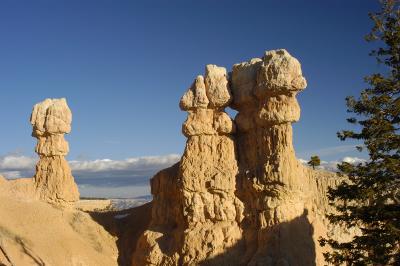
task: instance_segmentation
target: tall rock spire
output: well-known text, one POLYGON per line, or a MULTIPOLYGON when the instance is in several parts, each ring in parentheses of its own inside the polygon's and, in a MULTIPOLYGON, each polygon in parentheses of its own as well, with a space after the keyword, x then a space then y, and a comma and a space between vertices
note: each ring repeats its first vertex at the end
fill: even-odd
POLYGON ((207 65, 205 77, 199 75, 180 101, 180 108, 188 112, 188 117, 182 128, 183 134, 188 138, 183 156, 178 164, 161 171, 151 179, 153 198, 151 224, 139 240, 133 258, 133 265, 294 265, 324 265, 323 250, 318 243, 318 238, 329 233, 342 238, 343 229, 330 227, 324 216, 330 209, 326 195, 329 186, 334 186, 338 179, 336 174, 313 170, 304 166, 296 159, 292 136, 292 124, 300 119, 300 108, 295 96, 306 87, 306 81, 302 74, 300 62, 285 50, 266 51, 262 58, 255 58, 247 62, 235 64, 229 76, 224 68, 211 65, 207 65), (228 106, 238 111, 234 123, 223 109, 228 106))
MULTIPOLYGON (((291 264, 300 259, 290 249, 294 247, 280 232, 284 230, 290 231, 294 228, 302 228, 305 234, 304 241, 312 236, 306 215, 307 209, 305 205, 308 179, 304 172, 304 168, 296 158, 292 142, 292 123, 298 121, 300 117, 300 108, 295 95, 306 87, 306 82, 302 74, 300 63, 285 50, 267 51, 262 59, 254 59, 248 62, 234 65, 232 75, 232 90, 234 97, 234 108, 239 111, 235 120, 238 127, 236 142, 239 154, 240 184, 238 190, 240 197, 245 202, 245 212, 247 228, 245 232, 245 237, 247 245, 246 255, 243 260, 250 265, 257 265, 269 259, 274 266, 277 262, 291 264), (295 219, 299 219, 298 226, 289 226, 295 219), (283 229, 281 225, 285 223, 289 224, 283 229)), ((315 246, 297 247, 302 250, 309 248, 301 260, 304 265, 311 265, 316 256, 308 256, 315 251, 315 246)))
POLYGON ((68 205, 73 203, 79 199, 79 194, 77 186, 71 173, 71 170, 65 158, 69 151, 68 143, 63 136, 71 131, 72 114, 66 101, 63 97, 62 99, 47 99, 35 105, 33 109, 30 121, 33 127, 32 137, 37 138, 37 144, 35 150, 39 157, 39 161, 36 166, 36 172, 34 178, 34 182, 37 194, 42 200, 52 203, 62 205, 68 205))
MULTIPOLYGON (((133 265, 197 265, 206 260, 211 256, 223 255, 226 250, 236 246, 241 238, 241 231, 239 224, 242 219, 243 205, 235 195, 236 183, 236 178, 238 171, 234 141, 231 135, 235 130, 235 125, 229 116, 224 112, 224 108, 231 102, 232 98, 228 82, 226 69, 213 65, 207 65, 205 77, 199 75, 181 99, 180 104, 181 109, 188 112, 188 117, 182 127, 183 134, 188 138, 184 153, 179 164, 157 174, 151 181, 152 191, 154 197, 152 221, 150 227, 140 240, 134 256, 133 265)), ((238 252, 235 256, 231 254, 224 259, 233 263, 240 257, 238 252)))

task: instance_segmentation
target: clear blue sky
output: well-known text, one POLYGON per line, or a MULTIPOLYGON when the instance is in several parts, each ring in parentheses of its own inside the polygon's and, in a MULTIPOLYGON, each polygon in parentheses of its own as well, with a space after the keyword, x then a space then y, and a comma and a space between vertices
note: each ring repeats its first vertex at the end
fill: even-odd
POLYGON ((357 94, 365 85, 362 77, 378 69, 376 61, 367 54, 372 47, 362 39, 372 26, 367 14, 379 7, 376 0, 294 1, 127 1, 49 1, 0 1, 0 112, 1 136, 0 155, 15 152, 32 155, 36 139, 30 138, 31 128, 29 118, 32 106, 45 98, 66 97, 73 112, 73 128, 69 138, 71 150, 69 159, 87 159, 108 158, 117 160, 137 156, 182 153, 186 139, 181 135, 181 125, 187 115, 178 108, 179 99, 196 75, 203 73, 205 65, 211 63, 231 68, 232 64, 261 56, 265 50, 285 48, 302 63, 304 74, 308 81, 308 88, 298 96, 302 111, 301 120, 294 127, 295 148, 300 158, 318 152, 324 160, 335 160, 347 155, 358 155, 341 145, 350 145, 336 139, 336 131, 347 127, 344 96, 357 94))

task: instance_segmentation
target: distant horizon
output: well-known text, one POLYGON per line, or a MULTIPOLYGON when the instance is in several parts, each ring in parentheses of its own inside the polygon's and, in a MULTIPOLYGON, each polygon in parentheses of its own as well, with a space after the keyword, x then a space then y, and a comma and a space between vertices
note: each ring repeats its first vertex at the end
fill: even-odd
MULTIPOLYGON (((150 178, 154 176, 157 172, 171 166, 179 161, 181 155, 175 154, 161 156, 151 156, 132 158, 122 161, 107 160, 85 161, 69 161, 76 184, 77 182, 81 197, 100 198, 133 198, 146 196, 150 196, 150 178)), ((8 179, 29 178, 34 176, 36 163, 39 158, 20 156, 11 156, 7 157, 0 157, 0 173, 3 176, 8 179)), ((336 171, 336 164, 342 161, 353 163, 363 162, 364 159, 356 157, 344 157, 340 161, 322 161, 318 169, 330 171, 336 171)), ((301 163, 307 166, 307 160, 302 158, 297 158, 301 163)))

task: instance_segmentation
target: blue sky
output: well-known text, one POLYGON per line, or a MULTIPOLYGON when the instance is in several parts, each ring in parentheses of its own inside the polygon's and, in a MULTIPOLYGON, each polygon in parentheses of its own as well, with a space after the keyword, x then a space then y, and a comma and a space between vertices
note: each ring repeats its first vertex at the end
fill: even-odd
POLYGON ((68 137, 71 149, 69 160, 91 160, 102 159, 123 160, 128 158, 152 155, 182 154, 185 140, 181 133, 181 125, 187 115, 177 107, 180 97, 198 74, 203 74, 205 65, 212 63, 230 68, 233 64, 261 56, 265 50, 284 48, 300 60, 309 87, 298 96, 302 111, 301 121, 294 125, 294 143, 298 157, 307 159, 311 154, 320 154, 325 161, 339 160, 345 156, 360 156, 348 142, 340 142, 336 137, 336 131, 349 127, 345 120, 347 116, 344 98, 348 95, 357 95, 364 86, 363 77, 380 69, 374 59, 368 56, 371 46, 363 40, 373 25, 366 14, 379 8, 377 0, 297 1, 181 1, 49 1, 6 1, 0 1, 0 82, 1 100, 0 107, 1 135, 0 156, 11 154, 32 156, 36 139, 31 137, 30 114, 33 105, 46 98, 66 97, 73 114, 72 132, 68 137))

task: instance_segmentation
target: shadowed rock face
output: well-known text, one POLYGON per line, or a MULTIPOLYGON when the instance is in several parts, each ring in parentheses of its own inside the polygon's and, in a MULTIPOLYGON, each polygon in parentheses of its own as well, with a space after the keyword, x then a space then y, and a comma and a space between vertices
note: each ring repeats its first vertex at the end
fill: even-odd
MULTIPOLYGON (((152 218, 149 228, 139 240, 133 258, 133 265, 323 265, 324 261, 317 239, 329 232, 324 215, 329 208, 325 194, 329 185, 335 185, 335 174, 315 171, 301 165, 296 158, 292 142, 292 123, 300 119, 300 108, 295 95, 306 87, 306 81, 302 74, 300 63, 284 49, 265 52, 263 57, 234 65, 229 78, 224 68, 211 65, 207 65, 205 77, 199 75, 180 101, 180 108, 188 112, 188 117, 182 128, 183 134, 188 138, 184 154, 178 164, 157 174, 151 181, 152 193, 154 197, 152 218), (227 105, 238 111, 234 123, 223 110, 227 105)), ((335 234, 340 235, 341 231, 336 228, 335 234)))
POLYGON ((32 136, 37 138, 37 144, 35 150, 39 157, 39 161, 36 166, 36 173, 34 177, 34 185, 36 189, 37 196, 44 201, 61 205, 69 205, 79 200, 79 194, 77 186, 71 173, 71 170, 64 156, 68 154, 69 150, 68 142, 64 139, 64 135, 71 131, 72 114, 64 98, 62 99, 47 99, 42 102, 35 105, 33 109, 30 121, 33 127, 32 136))

